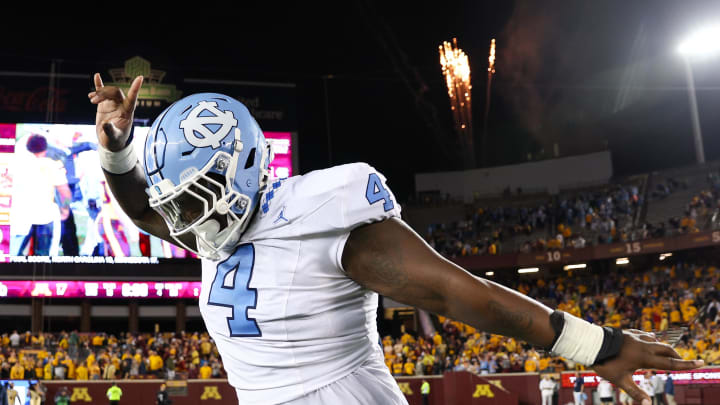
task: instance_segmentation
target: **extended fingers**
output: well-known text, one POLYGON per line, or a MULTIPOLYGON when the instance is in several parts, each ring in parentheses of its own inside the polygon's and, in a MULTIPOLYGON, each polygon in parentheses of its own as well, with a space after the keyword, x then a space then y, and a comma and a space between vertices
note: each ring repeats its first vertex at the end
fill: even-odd
POLYGON ((143 76, 137 76, 133 81, 128 91, 128 96, 126 101, 127 105, 126 107, 130 109, 130 110, 134 109, 135 104, 138 96, 138 94, 143 82, 143 76))
POLYGON ((638 330, 634 330, 635 334, 637 338, 646 342, 658 342, 658 340, 655 334, 651 332, 640 331, 638 330))
POLYGON ((663 356, 679 359, 683 359, 682 358, 679 353, 678 353, 668 344, 662 343, 658 343, 654 345, 655 348, 654 353, 658 355, 663 356))
POLYGON ((704 362, 701 360, 683 360, 673 357, 668 357, 656 355, 649 358, 646 363, 649 369, 650 368, 672 370, 688 370, 697 368, 703 366, 704 362))
POLYGON ((95 73, 94 76, 94 82, 96 90, 98 90, 104 86, 103 82, 99 73, 95 73))
POLYGON ((644 405, 650 405, 651 401, 650 397, 632 380, 632 374, 625 374, 616 384, 625 391, 634 401, 639 402, 644 405))
POLYGON ((122 104, 125 97, 122 91, 118 87, 112 86, 107 87, 102 87, 98 89, 94 92, 90 92, 88 96, 92 104, 97 104, 106 100, 110 100, 114 101, 119 104, 122 104))

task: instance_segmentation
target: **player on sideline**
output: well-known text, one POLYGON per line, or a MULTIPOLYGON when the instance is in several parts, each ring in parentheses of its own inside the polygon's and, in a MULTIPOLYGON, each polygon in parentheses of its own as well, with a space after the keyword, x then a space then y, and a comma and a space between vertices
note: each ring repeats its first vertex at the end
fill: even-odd
POLYGON ((408 404, 384 363, 376 328, 377 293, 469 324, 481 330, 521 339, 588 366, 645 405, 651 400, 632 380, 632 373, 639 368, 685 370, 701 366, 703 361, 685 361, 668 345, 659 343, 651 333, 596 326, 561 311, 555 311, 515 291, 473 275, 440 256, 400 219, 400 208, 381 174, 365 163, 342 165, 282 180, 269 177, 268 165, 273 155, 261 131, 245 106, 230 97, 212 93, 194 94, 176 102, 159 115, 149 131, 144 153, 138 158, 130 141, 133 116, 143 77, 136 77, 126 95, 116 87, 104 86, 99 73, 94 76, 96 90, 87 96, 97 107, 96 123, 101 162, 107 181, 123 210, 144 231, 198 253, 202 258, 202 291, 199 302, 203 319, 220 352, 231 384, 242 404, 408 404))

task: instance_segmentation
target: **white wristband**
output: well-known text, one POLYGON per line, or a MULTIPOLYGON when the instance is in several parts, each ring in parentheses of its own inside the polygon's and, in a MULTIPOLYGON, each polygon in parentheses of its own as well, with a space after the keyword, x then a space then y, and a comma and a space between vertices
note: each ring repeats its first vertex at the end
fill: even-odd
POLYGON ((138 160, 132 144, 131 143, 123 149, 117 152, 113 152, 106 149, 101 145, 98 145, 98 153, 100 160, 101 167, 106 171, 115 174, 125 174, 133 170, 138 160))
POLYGON ((565 322, 561 333, 551 351, 557 355, 587 366, 594 364, 598 354, 603 344, 604 334, 603 328, 567 313, 563 312, 565 322))

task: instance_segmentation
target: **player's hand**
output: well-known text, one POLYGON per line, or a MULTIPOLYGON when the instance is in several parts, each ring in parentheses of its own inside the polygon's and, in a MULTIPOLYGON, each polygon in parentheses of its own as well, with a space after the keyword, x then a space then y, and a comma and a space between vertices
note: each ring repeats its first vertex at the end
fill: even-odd
POLYGON ((113 86, 104 86, 99 73, 95 73, 94 77, 95 91, 88 94, 91 103, 98 105, 96 116, 96 129, 99 144, 111 151, 118 151, 124 148, 131 132, 134 112, 139 91, 144 77, 139 76, 134 79, 126 97, 120 88, 113 86))
POLYGON ((599 365, 592 366, 598 375, 626 391, 635 401, 645 405, 651 405, 651 398, 633 381, 632 376, 637 369, 686 370, 697 368, 704 364, 703 360, 688 361, 682 360, 681 356, 669 345, 658 341, 653 334, 635 330, 624 330, 623 345, 618 356, 599 365))

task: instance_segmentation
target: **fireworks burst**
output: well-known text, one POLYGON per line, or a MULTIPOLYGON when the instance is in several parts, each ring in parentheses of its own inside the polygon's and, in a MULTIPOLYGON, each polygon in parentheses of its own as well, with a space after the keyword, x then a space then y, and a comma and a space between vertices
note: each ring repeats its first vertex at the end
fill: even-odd
MULTIPOLYGON (((440 58, 443 74, 445 77, 456 129, 463 139, 468 152, 473 151, 472 130, 472 125, 471 92, 472 86, 470 80, 470 69, 467 56, 462 50, 457 47, 457 41, 454 37, 452 44, 446 41, 439 47, 440 58)), ((466 161, 466 164, 474 165, 474 157, 471 162, 466 161)))
POLYGON ((491 74, 495 73, 495 39, 492 39, 491 43, 490 52, 488 60, 489 60, 488 72, 491 74))

